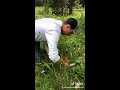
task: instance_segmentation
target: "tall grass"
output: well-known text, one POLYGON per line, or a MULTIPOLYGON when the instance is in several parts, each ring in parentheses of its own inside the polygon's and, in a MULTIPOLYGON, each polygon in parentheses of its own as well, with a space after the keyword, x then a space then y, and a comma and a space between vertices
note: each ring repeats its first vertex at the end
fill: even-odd
MULTIPOLYGON (((56 65, 49 60, 48 56, 44 50, 42 45, 44 45, 41 42, 41 48, 43 51, 42 60, 41 64, 36 65, 35 68, 35 89, 38 90, 62 90, 62 86, 65 87, 72 87, 71 83, 74 82, 79 82, 84 83, 85 81, 85 47, 85 32, 84 34, 85 28, 85 16, 84 9, 82 9, 79 11, 74 11, 72 15, 66 16, 56 16, 51 14, 46 14, 42 13, 43 8, 41 7, 37 7, 35 11, 35 19, 37 19, 47 17, 59 19, 63 21, 70 17, 76 18, 77 19, 79 23, 79 27, 77 32, 76 35, 66 36, 61 36, 58 46, 59 52, 61 56, 69 56, 71 59, 71 63, 76 63, 76 66, 74 66, 70 68, 66 68, 60 65, 56 65)), ((73 89, 63 89, 66 90, 75 90, 73 89)), ((85 89, 81 89, 79 90, 83 90, 85 89)))

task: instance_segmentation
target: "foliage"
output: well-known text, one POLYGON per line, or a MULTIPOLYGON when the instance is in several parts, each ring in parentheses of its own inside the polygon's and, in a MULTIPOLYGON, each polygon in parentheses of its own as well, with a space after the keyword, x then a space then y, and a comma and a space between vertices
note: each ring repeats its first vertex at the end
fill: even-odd
MULTIPOLYGON (((42 11, 45 9, 42 7, 36 7, 35 15, 35 19, 38 19, 46 17, 54 18, 59 19, 63 21, 67 19, 68 18, 72 17, 78 20, 79 24, 79 27, 77 31, 76 35, 66 36, 61 36, 60 39, 58 46, 59 52, 61 56, 69 56, 71 59, 71 63, 76 63, 76 65, 70 68, 66 68, 61 65, 56 65, 50 61, 47 54, 44 50, 43 48, 43 44, 41 42, 41 50, 43 51, 41 63, 35 66, 35 89, 38 90, 61 90, 63 85, 63 87, 72 87, 71 83, 74 82, 78 82, 86 84, 85 83, 85 12, 83 7, 80 11, 73 11, 73 14, 65 16, 59 16, 53 15, 49 13, 50 14, 42 14, 42 11)), ((66 90, 70 90, 72 89, 68 89, 66 90)), ((82 89, 80 90, 84 90, 86 89, 82 89)))

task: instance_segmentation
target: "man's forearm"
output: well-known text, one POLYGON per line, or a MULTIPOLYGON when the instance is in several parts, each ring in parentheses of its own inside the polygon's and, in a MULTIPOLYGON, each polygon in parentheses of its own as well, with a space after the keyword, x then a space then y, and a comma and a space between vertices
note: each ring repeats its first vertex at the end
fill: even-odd
MULTIPOLYGON (((63 64, 65 66, 69 67, 69 65, 66 59, 67 59, 69 58, 61 57, 60 56, 59 60, 57 60, 56 64, 63 64)), ((49 53, 48 44, 46 43, 44 43, 44 47, 45 47, 47 53, 49 53)), ((52 60, 53 60, 53 57, 48 57, 52 60)))
POLYGON ((48 47, 47 43, 44 43, 44 46, 47 53, 48 53, 48 47))

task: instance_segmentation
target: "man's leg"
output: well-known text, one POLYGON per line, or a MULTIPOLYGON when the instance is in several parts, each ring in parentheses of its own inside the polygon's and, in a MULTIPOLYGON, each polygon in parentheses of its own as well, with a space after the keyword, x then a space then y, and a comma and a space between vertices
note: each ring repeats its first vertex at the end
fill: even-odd
POLYGON ((35 63, 39 63, 40 61, 40 42, 35 42, 35 63))

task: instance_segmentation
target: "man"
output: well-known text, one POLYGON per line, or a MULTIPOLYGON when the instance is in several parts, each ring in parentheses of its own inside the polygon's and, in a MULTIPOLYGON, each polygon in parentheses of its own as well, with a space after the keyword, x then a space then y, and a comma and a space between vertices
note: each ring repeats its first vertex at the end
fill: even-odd
POLYGON ((41 19, 35 20, 35 62, 39 61, 40 59, 40 42, 43 41, 44 43, 45 48, 48 54, 50 60, 55 63, 59 63, 64 65, 67 66, 68 64, 64 62, 64 58, 60 57, 58 53, 57 45, 61 34, 63 35, 67 35, 74 34, 76 31, 75 27, 76 28, 78 23, 76 19, 72 18, 70 18, 63 22, 60 20, 55 19, 51 18, 43 18, 41 19))

